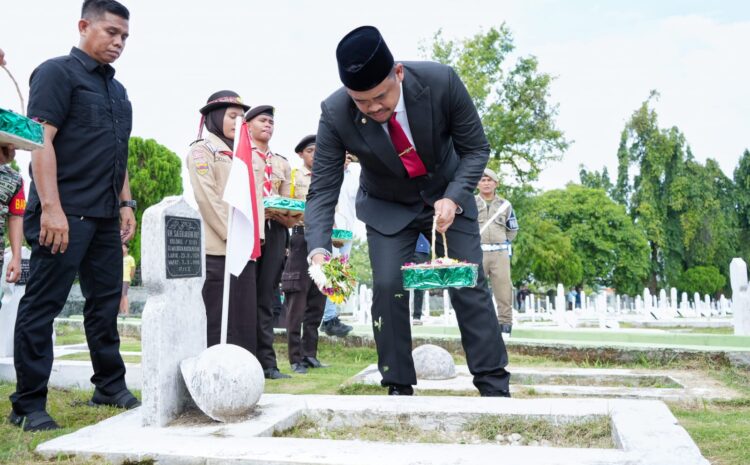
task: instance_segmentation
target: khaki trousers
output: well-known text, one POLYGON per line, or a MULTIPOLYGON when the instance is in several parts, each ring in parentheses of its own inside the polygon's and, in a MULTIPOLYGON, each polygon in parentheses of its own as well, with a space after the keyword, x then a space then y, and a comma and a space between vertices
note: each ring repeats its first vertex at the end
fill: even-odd
POLYGON ((511 279, 510 260, 507 250, 497 251, 483 252, 483 267, 491 286, 496 302, 498 319, 501 324, 512 324, 512 286, 511 279))

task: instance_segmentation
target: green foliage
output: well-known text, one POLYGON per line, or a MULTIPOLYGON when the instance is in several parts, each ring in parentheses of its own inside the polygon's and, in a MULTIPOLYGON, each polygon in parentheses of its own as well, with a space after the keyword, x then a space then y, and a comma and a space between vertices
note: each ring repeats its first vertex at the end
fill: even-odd
POLYGON ((677 287, 682 291, 688 292, 691 295, 696 292, 702 296, 707 294, 712 296, 726 285, 726 279, 715 266, 697 266, 687 270, 681 274, 677 283, 677 287))
POLYGON ((582 165, 580 165, 579 170, 580 184, 585 187, 596 189, 601 189, 610 194, 613 190, 614 187, 609 177, 608 169, 605 166, 601 172, 595 171, 589 171, 582 165))
POLYGON ((659 95, 654 91, 633 114, 622 133, 618 156, 618 178, 612 192, 612 198, 625 205, 633 221, 642 227, 648 239, 651 257, 648 283, 652 290, 675 285, 684 271, 695 266, 713 266, 726 276, 731 257, 739 255, 743 237, 747 238, 747 227, 743 227, 741 205, 750 203, 749 190, 742 191, 742 180, 750 181, 750 154, 742 159, 735 173, 735 182, 728 178, 714 160, 709 159, 703 164, 696 161, 682 133, 675 127, 664 129, 659 127, 657 115, 651 104, 659 95), (629 172, 637 173, 631 180, 629 172))
POLYGON ((504 66, 505 60, 515 48, 511 31, 503 24, 464 40, 445 40, 440 30, 434 35, 431 50, 423 52, 435 61, 452 66, 463 81, 477 108, 491 147, 491 156, 499 160, 499 164, 509 166, 517 183, 537 179, 539 173, 550 160, 559 160, 569 144, 561 130, 556 127, 557 106, 550 103, 549 87, 554 77, 538 70, 538 62, 535 56, 519 57, 513 66, 504 66))
MULTIPOLYGON (((176 154, 152 139, 145 140, 138 137, 131 137, 129 141, 129 147, 128 170, 131 192, 138 205, 136 216, 137 223, 140 227, 143 212, 149 207, 159 202, 167 196, 182 194, 181 160, 176 154)), ((140 263, 141 235, 139 227, 136 235, 130 244, 130 253, 135 258, 136 263, 140 263)))
MULTIPOLYGON (((530 209, 518 218, 522 221, 514 265, 523 266, 527 261, 534 278, 551 285, 561 282, 567 286, 582 282, 590 285, 615 287, 619 292, 633 295, 639 292, 648 270, 648 246, 644 233, 626 214, 624 207, 611 200, 603 190, 590 188, 570 183, 565 189, 548 191, 535 198, 530 209), (554 274, 542 278, 532 271, 534 267, 565 266, 573 270, 577 262, 582 268, 578 280, 551 280, 554 274), (550 254, 564 254, 568 257, 564 266, 559 258, 555 261, 550 254), (565 240, 570 242, 572 248, 569 253, 565 240), (535 243, 521 245, 526 240, 535 243), (525 229, 523 221, 528 225, 525 229)), ((567 275, 572 278, 575 274, 568 270, 567 275)), ((514 272, 523 274, 526 270, 514 270, 514 272)))
POLYGON ((737 219, 740 230, 739 246, 740 248, 739 252, 746 262, 750 262, 750 151, 746 149, 739 161, 738 166, 734 169, 733 178, 735 189, 735 196, 737 208, 737 219))
POLYGON ((371 288, 372 286, 372 271, 369 256, 369 250, 367 242, 359 239, 355 239, 350 253, 349 262, 352 268, 352 275, 358 280, 359 284, 364 284, 371 288))
POLYGON ((580 257, 575 251, 569 236, 563 233, 554 222, 542 219, 535 215, 524 215, 519 218, 520 232, 514 244, 514 252, 511 272, 513 282, 518 283, 532 281, 553 285, 557 283, 562 283, 566 286, 571 286, 581 282, 583 275, 583 268, 580 257))

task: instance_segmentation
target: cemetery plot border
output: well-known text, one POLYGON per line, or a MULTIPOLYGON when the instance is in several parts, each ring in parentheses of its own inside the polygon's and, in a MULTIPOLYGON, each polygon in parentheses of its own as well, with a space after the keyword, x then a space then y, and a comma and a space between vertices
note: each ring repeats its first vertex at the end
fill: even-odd
POLYGON ((209 463, 257 464, 264 463, 291 464, 401 464, 420 463, 445 464, 493 463, 501 456, 504 464, 553 463, 560 465, 590 465, 606 463, 620 465, 708 465, 695 444, 663 402, 655 401, 589 399, 498 399, 459 397, 414 397, 286 395, 264 395, 259 402, 259 414, 246 422, 233 424, 211 424, 200 426, 142 427, 139 410, 128 412, 37 446, 37 452, 49 458, 62 454, 75 454, 82 457, 101 457, 116 464, 149 459, 170 464, 209 463), (433 416, 475 417, 479 415, 521 416, 559 421, 588 418, 594 416, 609 416, 612 422, 613 440, 618 449, 591 449, 540 447, 520 447, 486 444, 436 444, 392 443, 339 440, 283 438, 272 437, 273 433, 292 427, 303 415, 320 416, 343 421, 351 417, 378 419, 409 415, 414 421, 430 422, 433 416))

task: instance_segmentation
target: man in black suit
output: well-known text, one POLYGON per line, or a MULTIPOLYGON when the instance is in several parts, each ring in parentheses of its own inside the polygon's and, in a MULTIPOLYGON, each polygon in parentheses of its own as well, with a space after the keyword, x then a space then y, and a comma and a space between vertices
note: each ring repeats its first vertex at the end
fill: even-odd
MULTIPOLYGON (((446 232, 450 257, 481 264, 476 287, 449 290, 475 386, 483 396, 509 396, 507 356, 481 265, 482 257, 474 191, 488 160, 490 150, 478 114, 463 83, 450 67, 430 62, 396 63, 378 30, 370 25, 352 31, 341 40, 336 51, 340 78, 345 85, 322 102, 312 182, 307 199, 305 218, 310 263, 321 264, 331 250, 331 234, 335 208, 342 180, 346 151, 357 154, 363 168, 356 203, 357 216, 366 224, 373 277, 373 326, 383 384, 392 395, 412 395, 416 377, 412 358, 408 293, 404 291, 400 267, 411 259, 419 233, 430 235, 434 217, 439 232, 446 232)), ((438 252, 442 253, 443 243, 439 241, 438 252)))

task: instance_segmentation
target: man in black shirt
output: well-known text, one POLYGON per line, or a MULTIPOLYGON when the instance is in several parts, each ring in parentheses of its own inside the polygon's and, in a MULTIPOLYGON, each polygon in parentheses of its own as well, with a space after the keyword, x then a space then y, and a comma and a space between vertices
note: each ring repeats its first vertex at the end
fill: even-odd
POLYGON ((128 141, 132 125, 132 110, 124 87, 114 79, 115 72, 111 65, 123 51, 129 28, 129 11, 115 0, 85 0, 79 25, 80 43, 69 55, 48 60, 39 66, 31 76, 28 116, 44 123, 44 148, 32 152, 32 181, 24 223, 24 234, 32 249, 29 278, 24 296, 19 305, 14 344, 17 388, 10 398, 12 402, 11 422, 30 431, 55 429, 59 427, 46 411, 47 385, 53 360, 52 333, 54 319, 62 309, 78 271, 85 301, 84 324, 94 372, 91 381, 96 387, 91 404, 133 408, 140 404, 127 388, 124 379, 125 367, 119 352, 117 316, 122 286, 121 243, 132 238, 136 226, 127 172, 128 141))

